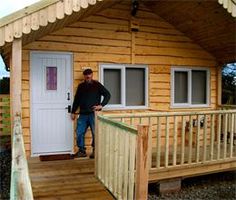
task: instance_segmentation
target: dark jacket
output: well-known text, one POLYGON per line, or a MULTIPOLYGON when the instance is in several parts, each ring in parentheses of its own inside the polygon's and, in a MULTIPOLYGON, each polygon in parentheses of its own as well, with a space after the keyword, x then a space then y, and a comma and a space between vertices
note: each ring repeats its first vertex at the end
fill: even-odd
POLYGON ((94 112, 93 110, 93 106, 98 105, 100 105, 105 106, 108 102, 110 100, 110 96, 111 96, 108 90, 100 83, 98 81, 92 80, 92 82, 88 83, 84 81, 83 83, 79 84, 79 85, 76 92, 72 108, 72 113, 75 113, 79 106, 80 108, 80 114, 88 114, 94 112), (101 96, 103 96, 104 97, 102 103, 101 100, 101 96))

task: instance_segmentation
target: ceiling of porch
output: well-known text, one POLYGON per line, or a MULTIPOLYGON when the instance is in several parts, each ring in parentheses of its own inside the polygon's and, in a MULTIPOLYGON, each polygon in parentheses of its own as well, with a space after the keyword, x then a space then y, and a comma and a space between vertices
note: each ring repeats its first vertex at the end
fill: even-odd
POLYGON ((219 4, 217 0, 193 0, 189 1, 185 0, 142 0, 143 3, 156 14, 163 18, 201 46, 215 57, 220 64, 232 62, 236 62, 236 18, 232 17, 223 6, 219 4))
MULTIPOLYGON (((228 13, 226 9, 216 0, 142 0, 138 0, 148 8, 174 26, 214 56, 219 63, 222 64, 232 62, 236 62, 236 18, 232 17, 231 13, 228 13)), ((78 12, 73 12, 69 15, 67 15, 62 19, 58 19, 54 22, 44 26, 40 26, 38 30, 34 30, 27 34, 22 34, 23 45, 27 44, 51 32, 59 29, 66 25, 70 24, 85 17, 93 14, 109 7, 118 2, 123 1, 121 0, 102 0, 104 1, 97 0, 97 4, 81 10, 78 12)), ((11 50, 11 42, 6 42, 4 46, 0 47, 0 51, 6 61, 7 59, 11 50)), ((24 9, 23 11, 23 17, 28 14, 24 9)), ((123 0, 127 2, 131 3, 131 0, 123 0)), ((82 0, 84 1, 93 2, 92 0, 82 0)), ((14 21, 8 23, 13 25, 14 21)), ((39 10, 33 11, 38 13, 39 10)), ((56 2, 59 0, 53 0, 56 2)))

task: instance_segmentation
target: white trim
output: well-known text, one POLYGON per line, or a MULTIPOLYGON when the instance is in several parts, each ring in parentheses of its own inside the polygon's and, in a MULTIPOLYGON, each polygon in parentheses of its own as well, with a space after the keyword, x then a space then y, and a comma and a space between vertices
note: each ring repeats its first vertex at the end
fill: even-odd
POLYGON ((124 90, 124 85, 123 81, 124 82, 123 78, 124 76, 124 72, 123 65, 106 64, 102 64, 101 66, 100 64, 100 81, 104 86, 104 69, 120 69, 121 73, 121 97, 120 102, 121 100, 121 104, 114 104, 106 105, 106 108, 110 107, 111 108, 120 108, 124 107, 124 99, 123 95, 124 95, 122 91, 124 90))
POLYGON ((210 69, 205 67, 172 67, 171 70, 171 102, 170 108, 189 108, 210 107, 210 69), (206 104, 192 104, 192 71, 194 70, 199 70, 206 71, 206 104), (188 102, 186 103, 174 103, 174 93, 175 89, 174 82, 174 76, 176 71, 179 71, 188 72, 188 102))
MULTIPOLYGON (((33 50, 35 51, 30 51, 29 57, 30 61, 29 72, 30 94, 30 109, 29 107, 30 113, 30 124, 31 146, 30 144, 31 150, 31 155, 32 157, 42 155, 43 154, 38 153, 33 153, 32 148, 33 143, 32 138, 32 123, 33 125, 32 118, 32 110, 33 106, 32 99, 32 92, 31 92, 33 88, 32 87, 32 73, 33 73, 31 69, 33 57, 33 55, 42 54, 61 55, 66 55, 70 56, 71 75, 70 83, 70 87, 71 95, 70 93, 71 105, 72 107, 72 105, 74 94, 73 88, 74 72, 73 58, 74 54, 72 52, 50 51, 37 51, 33 50)), ((71 151, 61 151, 64 153, 69 153, 74 154, 74 127, 74 123, 72 123, 72 132, 73 130, 72 136, 73 138, 72 143, 72 147, 71 151)), ((44 156, 45 155, 49 155, 58 154, 58 152, 54 152, 56 153, 43 153, 44 156)))
POLYGON ((149 81, 148 72, 148 66, 146 65, 140 65, 122 64, 114 64, 102 63, 99 65, 100 71, 100 80, 99 80, 104 86, 104 69, 121 69, 121 104, 106 105, 104 109, 105 110, 118 110, 125 109, 123 110, 132 109, 147 109, 148 107, 149 94, 148 91, 148 79, 149 81), (145 97, 145 105, 139 106, 126 106, 126 68, 140 68, 144 69, 145 83, 144 93, 145 97))

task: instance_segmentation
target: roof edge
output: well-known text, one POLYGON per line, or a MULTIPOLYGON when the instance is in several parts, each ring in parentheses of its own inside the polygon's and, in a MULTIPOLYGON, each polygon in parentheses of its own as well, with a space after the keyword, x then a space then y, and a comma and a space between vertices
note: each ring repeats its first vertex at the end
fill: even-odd
POLYGON ((23 34, 28 34, 32 31, 37 31, 41 27, 46 27, 49 23, 53 23, 58 20, 65 18, 65 16, 71 16, 74 12, 78 12, 82 9, 87 9, 90 5, 94 5, 98 2, 104 1, 102 0, 43 0, 32 5, 3 18, 0 21, 0 48, 5 45, 6 42, 12 42, 16 38, 21 38, 23 34))
POLYGON ((17 20, 33 13, 51 5, 57 2, 61 1, 63 0, 42 0, 40 1, 35 3, 31 5, 27 6, 22 9, 12 13, 0 19, 0 27, 1 27, 8 24, 13 22, 17 20))
POLYGON ((235 18, 236 16, 236 1, 234 0, 218 0, 218 3, 222 5, 227 11, 227 12, 232 14, 230 15, 235 18))

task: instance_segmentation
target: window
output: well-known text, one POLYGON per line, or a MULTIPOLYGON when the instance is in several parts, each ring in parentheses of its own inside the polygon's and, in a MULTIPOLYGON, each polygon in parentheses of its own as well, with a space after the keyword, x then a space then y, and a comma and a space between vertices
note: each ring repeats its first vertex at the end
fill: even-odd
POLYGON ((207 69, 203 69, 195 68, 197 69, 179 68, 173 68, 171 74, 172 80, 171 84, 172 84, 171 88, 172 92, 172 101, 171 103, 173 107, 191 107, 208 106, 209 102, 209 70, 207 69))
POLYGON ((138 65, 124 65, 102 64, 101 67, 101 83, 109 90, 111 94, 111 98, 107 107, 110 108, 147 108, 147 88, 148 84, 147 73, 147 67, 138 65))
POLYGON ((46 67, 46 86, 47 90, 57 90, 57 67, 46 67))
POLYGON ((110 104, 121 104, 122 101, 121 96, 121 70, 119 69, 104 69, 104 82, 105 86, 108 90, 112 92, 111 98, 110 100, 110 104))

